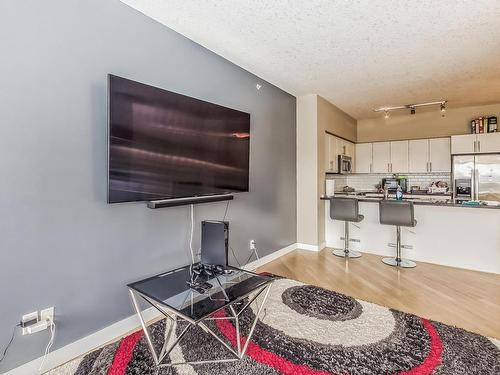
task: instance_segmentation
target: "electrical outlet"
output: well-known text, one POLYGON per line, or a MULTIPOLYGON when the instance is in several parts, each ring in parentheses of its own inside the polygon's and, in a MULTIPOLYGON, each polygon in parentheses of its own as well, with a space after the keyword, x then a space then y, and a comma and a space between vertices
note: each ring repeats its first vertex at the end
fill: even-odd
POLYGON ((50 307, 40 311, 40 318, 38 315, 38 311, 23 315, 21 320, 22 324, 22 335, 29 335, 38 332, 42 331, 50 327, 54 319, 54 307, 50 307))
POLYGON ((40 311, 40 321, 53 321, 54 319, 54 306, 50 307, 40 311))
POLYGON ((23 326, 29 323, 34 323, 38 322, 38 311, 34 311, 34 312, 29 313, 22 316, 21 321, 21 322, 23 326))
POLYGON ((254 240, 250 240, 250 250, 255 250, 256 248, 256 241, 254 240))

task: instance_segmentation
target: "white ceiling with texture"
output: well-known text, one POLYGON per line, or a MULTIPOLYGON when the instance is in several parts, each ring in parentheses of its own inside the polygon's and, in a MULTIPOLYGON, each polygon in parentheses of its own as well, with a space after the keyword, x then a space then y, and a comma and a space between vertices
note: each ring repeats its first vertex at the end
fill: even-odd
POLYGON ((448 99, 450 106, 456 107, 500 102, 500 0, 423 0, 419 1, 391 0, 295 0, 121 0, 127 4, 240 66, 296 96, 312 93, 321 95, 357 119, 374 117, 372 109, 376 107, 448 99))

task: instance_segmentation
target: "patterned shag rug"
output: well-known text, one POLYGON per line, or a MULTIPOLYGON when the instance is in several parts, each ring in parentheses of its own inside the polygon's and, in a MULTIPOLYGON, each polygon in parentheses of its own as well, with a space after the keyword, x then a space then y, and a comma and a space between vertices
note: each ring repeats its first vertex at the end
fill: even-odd
MULTIPOLYGON (((268 375, 275 374, 313 375, 344 374, 469 374, 500 374, 500 342, 454 327, 349 297, 335 292, 285 279, 276 281, 271 289, 266 306, 247 351, 247 355, 242 361, 219 364, 187 365, 159 368, 155 367, 142 331, 138 331, 116 342, 49 372, 52 375, 96 375, 201 374, 268 375)), ((166 361, 191 361, 215 358, 229 358, 227 350, 211 336, 197 328, 189 331, 166 361)), ((209 323, 235 348, 236 344, 235 326, 229 320, 214 320, 209 323)), ((150 327, 155 345, 160 349, 165 342, 166 320, 161 320, 150 327)), ((249 309, 241 317, 242 333, 247 332, 256 311, 249 309)), ((176 330, 177 335, 184 327, 180 322, 176 330)), ((166 340, 172 342, 176 337, 170 336, 166 340)), ((219 317, 228 313, 221 311, 219 317)))

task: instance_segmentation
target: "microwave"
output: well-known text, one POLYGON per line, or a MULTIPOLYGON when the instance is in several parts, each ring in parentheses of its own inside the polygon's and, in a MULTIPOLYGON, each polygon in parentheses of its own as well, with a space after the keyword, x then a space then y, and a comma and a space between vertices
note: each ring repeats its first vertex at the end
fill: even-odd
POLYGON ((350 156, 344 155, 338 155, 338 173, 343 174, 348 174, 352 173, 352 159, 350 156))

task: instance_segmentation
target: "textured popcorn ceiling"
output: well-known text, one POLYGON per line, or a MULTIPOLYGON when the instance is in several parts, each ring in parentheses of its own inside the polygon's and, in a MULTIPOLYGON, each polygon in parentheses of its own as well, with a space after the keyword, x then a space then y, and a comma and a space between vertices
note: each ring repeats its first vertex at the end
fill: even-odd
POLYGON ((295 95, 316 93, 326 98, 357 119, 379 116, 372 113, 374 107, 446 99, 452 107, 500 102, 500 0, 471 1, 447 0, 440 1, 370 0, 346 1, 336 0, 246 0, 121 0, 129 5, 253 73, 295 95))

